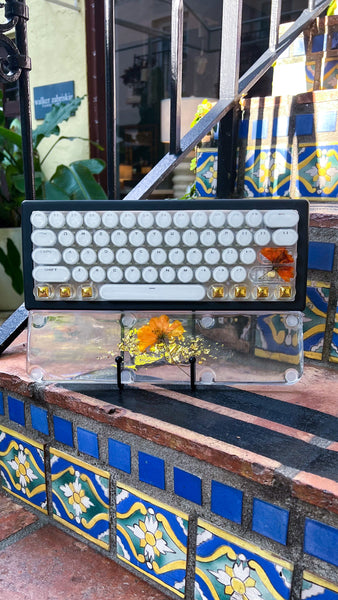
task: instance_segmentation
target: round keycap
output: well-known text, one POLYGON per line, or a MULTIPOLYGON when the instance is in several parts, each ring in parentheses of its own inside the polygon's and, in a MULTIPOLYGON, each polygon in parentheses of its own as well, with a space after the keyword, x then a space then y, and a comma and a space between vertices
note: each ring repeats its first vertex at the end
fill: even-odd
POLYGON ((202 231, 200 235, 200 241, 203 246, 209 247, 214 245, 216 241, 216 234, 213 230, 209 229, 205 229, 207 230, 202 231))
POLYGON ((118 216, 115 212, 111 211, 108 211, 102 214, 102 222, 104 226, 108 228, 115 228, 118 222, 118 216))
POLYGON ((177 274, 178 278, 179 281, 183 283, 187 283, 191 281, 193 278, 193 270, 188 266, 184 266, 179 269, 177 274))
POLYGON ((145 236, 143 232, 140 230, 136 229, 132 231, 131 231, 129 235, 129 241, 132 246, 137 247, 141 246, 143 245, 145 240, 145 236))
POLYGON ((48 229, 36 229, 36 230, 32 232, 31 239, 33 243, 34 244, 38 246, 49 247, 51 247, 55 245, 56 239, 56 234, 52 231, 48 229))
POLYGON ((206 212, 202 211, 197 211, 192 214, 191 218, 191 222, 194 227, 200 228, 205 227, 208 221, 208 217, 206 212))
POLYGON ((184 232, 182 236, 182 240, 185 245, 191 247, 196 245, 198 241, 198 234, 195 230, 189 229, 185 231, 184 232))
POLYGON ((183 251, 179 248, 174 248, 169 251, 168 257, 170 263, 174 265, 179 265, 183 263, 185 256, 183 251))
POLYGON ((136 223, 136 218, 135 214, 129 211, 127 211, 120 214, 120 224, 124 227, 128 229, 134 227, 136 223))
POLYGON ((85 214, 84 219, 85 225, 90 228, 96 228, 100 225, 101 221, 100 215, 96 212, 94 211, 90 211, 85 214))
POLYGON ((218 263, 220 259, 220 253, 218 249, 214 248, 209 248, 205 251, 204 255, 204 259, 206 263, 210 265, 214 265, 218 263))
POLYGON ((63 213, 59 211, 52 211, 49 216, 48 219, 50 226, 56 228, 60 228, 64 226, 65 222, 65 217, 63 213))
POLYGON ((173 219, 174 225, 179 228, 185 228, 188 226, 190 218, 188 212, 183 211, 179 211, 174 214, 173 219))
POLYGON ((137 267, 133 266, 131 266, 127 268, 125 272, 125 279, 130 283, 135 283, 139 280, 141 275, 140 271, 137 267))
POLYGON ((105 271, 102 267, 98 266, 96 266, 91 268, 89 274, 92 281, 96 283, 101 283, 105 278, 105 271))
POLYGON ((247 229, 240 229, 236 234, 236 240, 237 244, 243 247, 245 246, 249 246, 251 244, 253 237, 251 231, 247 229))
POLYGON ((111 237, 111 241, 115 246, 120 247, 124 246, 127 242, 127 234, 122 230, 116 230, 112 232, 111 237))
POLYGON ((223 246, 229 246, 233 243, 234 239, 234 233, 229 229, 223 229, 218 235, 218 239, 219 243, 223 246))
POLYGON ((122 265, 125 265, 130 263, 132 256, 130 251, 126 248, 120 248, 116 253, 116 262, 122 265))
POLYGON ((149 251, 145 248, 138 248, 133 252, 133 257, 134 261, 138 264, 146 264, 149 260, 149 251))
POLYGON ((227 217, 228 224, 232 227, 235 228, 241 227, 244 221, 244 216, 242 212, 238 211, 235 210, 230 212, 227 217))
POLYGON ((195 273, 196 280, 201 283, 204 283, 210 280, 211 272, 209 268, 205 266, 202 266, 198 267, 195 273))
POLYGON ((162 242, 163 238, 162 233, 158 230, 152 230, 147 233, 147 242, 150 246, 155 247, 160 246, 162 242))
POLYGON ((37 228, 44 228, 47 224, 48 221, 47 216, 44 212, 40 211, 34 211, 31 213, 30 220, 32 225, 37 228))
POLYGON ((213 271, 212 275, 214 280, 218 283, 223 283, 227 280, 229 276, 229 272, 227 268, 223 266, 217 266, 213 271))
POLYGON ((82 283, 87 280, 88 276, 88 270, 81 266, 76 266, 72 271, 72 277, 75 282, 82 283))
POLYGON ((79 254, 77 250, 73 248, 68 248, 64 250, 62 255, 63 259, 66 264, 74 265, 78 263, 79 259, 79 254))
POLYGON ((160 272, 160 278, 164 283, 168 283, 172 282, 175 278, 176 274, 174 269, 172 267, 168 266, 164 267, 163 267, 160 272))
POLYGON ((172 218, 169 212, 165 211, 161 211, 156 215, 155 219, 157 226, 161 228, 166 228, 170 227, 172 220, 172 218))
POLYGON ((263 246, 269 243, 270 241, 271 236, 269 231, 265 229, 260 229, 255 232, 254 236, 254 240, 257 245, 262 246, 263 246))
POLYGON ((65 247, 73 246, 75 238, 73 232, 72 232, 68 230, 62 230, 58 235, 58 240, 61 245, 65 247))
POLYGON ((192 248, 188 250, 186 257, 189 264, 195 265, 200 264, 202 260, 202 255, 203 257, 201 250, 198 248, 192 248))
POLYGON ((108 245, 110 240, 110 237, 107 231, 103 230, 94 231, 93 240, 96 245, 100 247, 103 247, 108 245))
POLYGON ((75 211, 70 211, 66 216, 66 221, 68 226, 72 228, 79 228, 82 226, 83 222, 83 218, 82 216, 79 212, 75 211))
POLYGON ((180 234, 177 230, 173 229, 169 229, 165 234, 164 237, 165 243, 169 246, 173 247, 178 245, 180 241, 180 234))
POLYGON ((154 264, 159 265, 163 264, 166 262, 167 256, 166 252, 161 248, 157 248, 153 250, 151 254, 151 259, 154 264))
POLYGON ((256 259, 256 253, 254 249, 252 248, 245 248, 241 250, 240 255, 240 261, 244 264, 248 265, 254 263, 256 259))
POLYGON ((98 260, 103 264, 107 265, 112 263, 114 259, 114 252, 109 248, 103 248, 99 250, 98 255, 98 260))
POLYGON ((261 224, 262 220, 262 214, 259 210, 253 209, 246 214, 245 219, 246 223, 251 227, 257 227, 261 224))
POLYGON ((223 251, 222 256, 222 258, 224 263, 229 265, 233 264, 237 261, 238 257, 238 253, 236 249, 232 248, 227 248, 223 251))
POLYGON ((240 266, 235 266, 235 267, 231 269, 230 276, 231 278, 235 283, 239 283, 243 282, 246 278, 246 270, 244 267, 240 266))
POLYGON ((140 213, 139 213, 137 217, 137 219, 139 226, 146 229, 152 227, 154 222, 154 217, 152 213, 148 211, 144 211, 140 213))
POLYGON ((145 268, 144 268, 142 272, 142 276, 143 280, 147 283, 152 283, 156 281, 158 276, 157 270, 153 267, 149 266, 145 268))
POLYGON ((90 245, 92 241, 92 236, 90 232, 86 230, 79 230, 76 234, 75 238, 78 245, 82 247, 86 247, 90 245))
POLYGON ((94 264, 96 261, 97 256, 95 251, 91 248, 86 248, 81 251, 80 256, 82 262, 87 265, 94 264))
POLYGON ((123 273, 121 269, 118 267, 115 266, 108 269, 107 274, 108 279, 113 283, 117 283, 121 281, 123 277, 123 273))
POLYGON ((219 228, 223 227, 226 221, 226 216, 224 212, 222 211, 214 211, 210 214, 209 219, 209 221, 211 225, 215 228, 219 228))

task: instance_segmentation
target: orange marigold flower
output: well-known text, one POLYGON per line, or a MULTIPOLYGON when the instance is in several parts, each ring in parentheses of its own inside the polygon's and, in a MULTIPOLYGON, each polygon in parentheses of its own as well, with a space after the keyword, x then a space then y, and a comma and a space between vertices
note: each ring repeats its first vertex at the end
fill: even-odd
POLYGON ((154 317, 150 319, 148 324, 141 327, 137 332, 137 336, 139 343, 139 349, 142 353, 149 347, 153 346, 159 343, 169 344, 175 338, 182 339, 183 334, 185 331, 180 321, 176 320, 170 323, 168 315, 162 315, 159 317, 154 317))
POLYGON ((260 251, 262 255, 270 261, 271 261, 273 268, 284 281, 289 282, 294 276, 294 270, 293 266, 285 266, 283 265, 295 263, 293 257, 284 247, 276 248, 266 247, 260 251))

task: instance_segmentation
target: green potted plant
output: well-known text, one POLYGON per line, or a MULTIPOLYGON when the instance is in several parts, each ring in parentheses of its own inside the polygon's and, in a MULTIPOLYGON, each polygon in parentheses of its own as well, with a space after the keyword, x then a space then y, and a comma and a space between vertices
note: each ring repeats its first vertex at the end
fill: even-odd
MULTIPOLYGON (((8 129, 5 125, 5 119, 3 111, 2 95, 0 91, 0 310, 13 310, 22 302, 23 282, 21 263, 21 216, 20 212, 21 204, 25 197, 25 190, 23 168, 22 141, 20 121, 14 118, 8 129)), ((43 173, 43 164, 46 158, 60 141, 66 139, 70 141, 83 138, 60 135, 60 129, 59 125, 75 113, 83 98, 75 98, 68 103, 63 103, 52 108, 43 121, 33 132, 33 143, 35 178, 35 190, 37 200, 44 199, 105 199, 106 195, 103 189, 95 180, 94 175, 100 173, 105 167, 104 161, 97 159, 92 159, 75 161, 68 165, 58 165, 53 175, 48 180, 43 173), (39 151, 39 146, 42 140, 53 135, 58 137, 46 154, 41 158, 39 151)))

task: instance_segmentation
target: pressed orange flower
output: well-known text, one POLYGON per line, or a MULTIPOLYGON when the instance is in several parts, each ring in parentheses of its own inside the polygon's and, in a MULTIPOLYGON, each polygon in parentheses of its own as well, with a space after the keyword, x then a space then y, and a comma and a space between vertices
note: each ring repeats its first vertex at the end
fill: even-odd
POLYGON ((278 274, 284 281, 289 282, 294 276, 294 266, 284 266, 294 263, 293 257, 284 247, 276 248, 266 247, 260 251, 263 256, 269 260, 272 264, 273 271, 278 273, 278 274))
POLYGON ((137 336, 139 344, 139 350, 142 352, 148 348, 160 343, 165 344, 172 342, 174 338, 182 339, 183 335, 185 331, 180 320, 175 320, 171 324, 168 315, 162 315, 159 317, 154 317, 150 319, 148 324, 141 327, 137 332, 137 336))

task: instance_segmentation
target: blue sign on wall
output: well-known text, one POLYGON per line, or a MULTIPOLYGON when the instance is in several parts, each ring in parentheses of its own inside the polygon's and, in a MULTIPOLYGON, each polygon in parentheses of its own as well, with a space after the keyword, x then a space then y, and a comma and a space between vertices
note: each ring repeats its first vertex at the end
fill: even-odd
POLYGON ((33 88, 34 95, 35 119, 44 119, 45 115, 51 110, 53 105, 59 105, 63 102, 67 102, 74 98, 74 81, 68 81, 54 84, 36 87, 33 88))

